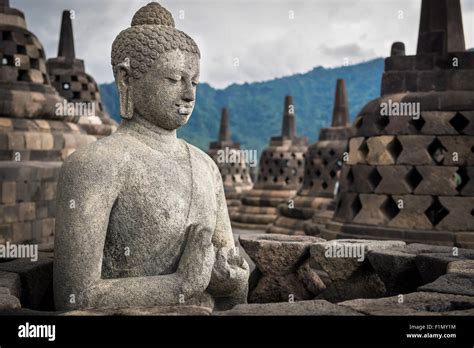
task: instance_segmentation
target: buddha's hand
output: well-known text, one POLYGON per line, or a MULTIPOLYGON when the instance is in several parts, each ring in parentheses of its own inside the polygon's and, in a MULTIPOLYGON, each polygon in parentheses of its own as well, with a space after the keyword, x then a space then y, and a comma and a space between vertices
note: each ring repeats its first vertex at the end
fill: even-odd
POLYGON ((234 248, 227 249, 219 249, 217 253, 216 258, 212 272, 211 280, 208 289, 214 296, 222 296, 229 295, 236 292, 240 292, 247 287, 249 275, 249 267, 247 263, 238 253, 238 249, 234 248))
POLYGON ((213 266, 215 258, 215 250, 212 242, 213 230, 198 224, 188 226, 187 236, 187 240, 184 251, 181 257, 176 274, 181 284, 182 294, 186 297, 191 297, 200 294, 205 291, 210 281, 213 266))

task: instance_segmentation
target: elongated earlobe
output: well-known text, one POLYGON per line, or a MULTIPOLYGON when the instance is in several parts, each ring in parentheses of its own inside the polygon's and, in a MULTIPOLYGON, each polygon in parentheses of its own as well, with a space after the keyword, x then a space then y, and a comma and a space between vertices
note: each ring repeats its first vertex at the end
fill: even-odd
POLYGON ((118 66, 117 82, 117 86, 119 94, 120 104, 120 113, 122 118, 127 119, 131 119, 133 116, 133 109, 134 111, 133 102, 133 98, 132 87, 130 83, 130 67, 128 59, 127 59, 118 66))

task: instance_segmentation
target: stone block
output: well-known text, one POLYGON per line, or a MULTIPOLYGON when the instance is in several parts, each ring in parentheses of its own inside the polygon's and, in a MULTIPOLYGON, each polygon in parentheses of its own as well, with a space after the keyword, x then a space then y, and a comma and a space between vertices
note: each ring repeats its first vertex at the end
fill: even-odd
POLYGON ((228 315, 232 316, 243 315, 250 315, 263 316, 267 315, 274 316, 302 315, 317 316, 348 315, 361 315, 361 314, 348 308, 344 308, 323 300, 315 300, 313 301, 300 301, 292 303, 284 302, 279 303, 257 304, 241 304, 236 306, 232 309, 227 311, 213 313, 213 315, 218 315, 222 316, 228 315))
POLYGON ((312 243, 322 241, 321 238, 306 236, 285 236, 275 235, 258 234, 254 235, 241 235, 239 241, 244 249, 262 273, 280 275, 294 272, 302 260, 309 255, 309 248, 312 243))
POLYGON ((375 299, 359 299, 341 302, 338 305, 349 308, 367 315, 378 315, 411 316, 415 315, 426 316, 466 315, 474 315, 474 297, 428 292, 416 292, 404 295, 402 304, 398 295, 397 296, 375 299))
POLYGON ((19 203, 19 221, 30 221, 35 219, 35 212, 36 208, 34 202, 26 202, 22 203, 19 203))
POLYGON ((35 262, 28 259, 18 259, 8 262, 0 263, 0 271, 16 273, 20 276, 22 287, 21 303, 26 307, 33 309, 41 309, 52 308, 52 279, 53 261, 48 259, 39 259, 35 262))
POLYGON ((367 157, 367 162, 372 165, 386 165, 395 164, 400 150, 396 147, 397 142, 396 137, 387 135, 385 136, 378 136, 367 139, 367 144, 369 151, 367 157))
POLYGON ((431 165, 435 164, 435 163, 427 150, 432 142, 434 141, 435 137, 433 136, 407 135, 402 135, 397 137, 401 144, 403 150, 397 159, 397 164, 406 165, 431 165))
POLYGON ((422 280, 415 263, 416 255, 396 250, 386 249, 382 250, 377 250, 368 252, 367 258, 377 274, 383 281, 387 290, 387 295, 394 295, 416 291, 417 287, 422 284, 422 280))
POLYGON ((18 274, 9 272, 0 271, 0 287, 7 289, 9 294, 14 296, 18 298, 19 300, 21 297, 21 284, 20 277, 18 274))
POLYGON ((422 286, 417 289, 420 291, 442 293, 461 295, 468 296, 474 296, 474 274, 466 274, 450 273, 442 276, 438 278, 433 282, 422 286))
POLYGON ((440 205, 445 208, 444 213, 448 212, 448 214, 441 219, 436 226, 437 229, 444 230, 467 231, 473 231, 474 221, 473 209, 474 205, 474 197, 439 197, 440 205))
POLYGON ((13 240, 16 242, 24 242, 32 240, 32 226, 31 222, 16 222, 12 224, 12 228, 13 240))
POLYGON ((355 138, 351 138, 349 141, 349 157, 347 163, 348 165, 361 164, 366 163, 366 158, 369 150, 366 143, 365 138, 361 137, 357 137, 355 138))
POLYGON ((0 203, 5 204, 12 204, 16 202, 16 182, 12 181, 8 182, 6 181, 2 181, 4 182, 0 182, 0 203))
POLYGON ((439 166, 417 166, 416 169, 423 178, 414 190, 416 195, 449 195, 447 196, 457 195, 455 174, 458 169, 457 167, 439 166))
POLYGON ((14 296, 7 294, 0 293, 0 309, 1 311, 14 309, 21 308, 21 305, 19 299, 14 296))

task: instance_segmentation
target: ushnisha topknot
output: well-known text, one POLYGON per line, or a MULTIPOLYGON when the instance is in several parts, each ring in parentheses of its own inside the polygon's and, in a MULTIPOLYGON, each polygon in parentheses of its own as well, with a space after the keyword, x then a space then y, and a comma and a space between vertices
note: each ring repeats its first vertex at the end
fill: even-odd
POLYGON ((159 54, 176 49, 197 54, 200 58, 200 51, 193 39, 183 32, 175 28, 175 24, 171 13, 159 4, 155 2, 151 2, 137 11, 132 20, 131 27, 122 31, 116 38, 112 45, 112 50, 111 59, 114 75, 116 75, 120 64, 129 64, 131 69, 131 76, 138 80, 150 67, 159 54))
POLYGON ((147 5, 141 8, 137 11, 133 17, 131 24, 132 26, 149 24, 152 25, 161 25, 175 27, 175 23, 173 18, 170 12, 159 4, 160 3, 152 2, 147 5))

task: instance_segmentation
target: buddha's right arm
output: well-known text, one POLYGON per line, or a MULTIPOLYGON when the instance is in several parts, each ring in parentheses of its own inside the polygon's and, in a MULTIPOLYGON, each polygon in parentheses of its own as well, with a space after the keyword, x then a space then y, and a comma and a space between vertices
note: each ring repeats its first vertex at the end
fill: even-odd
MULTIPOLYGON (((179 303, 181 297, 189 298, 200 292, 204 291, 210 280, 201 280, 203 284, 189 281, 193 276, 188 269, 169 275, 144 277, 135 277, 112 279, 101 279, 102 259, 110 212, 125 178, 116 162, 112 163, 114 155, 98 160, 90 157, 84 152, 79 152, 72 155, 63 165, 58 183, 58 189, 55 240, 54 283, 55 306, 57 310, 99 307, 113 307, 171 305, 179 303)), ((185 261, 187 256, 183 255, 185 261)))

